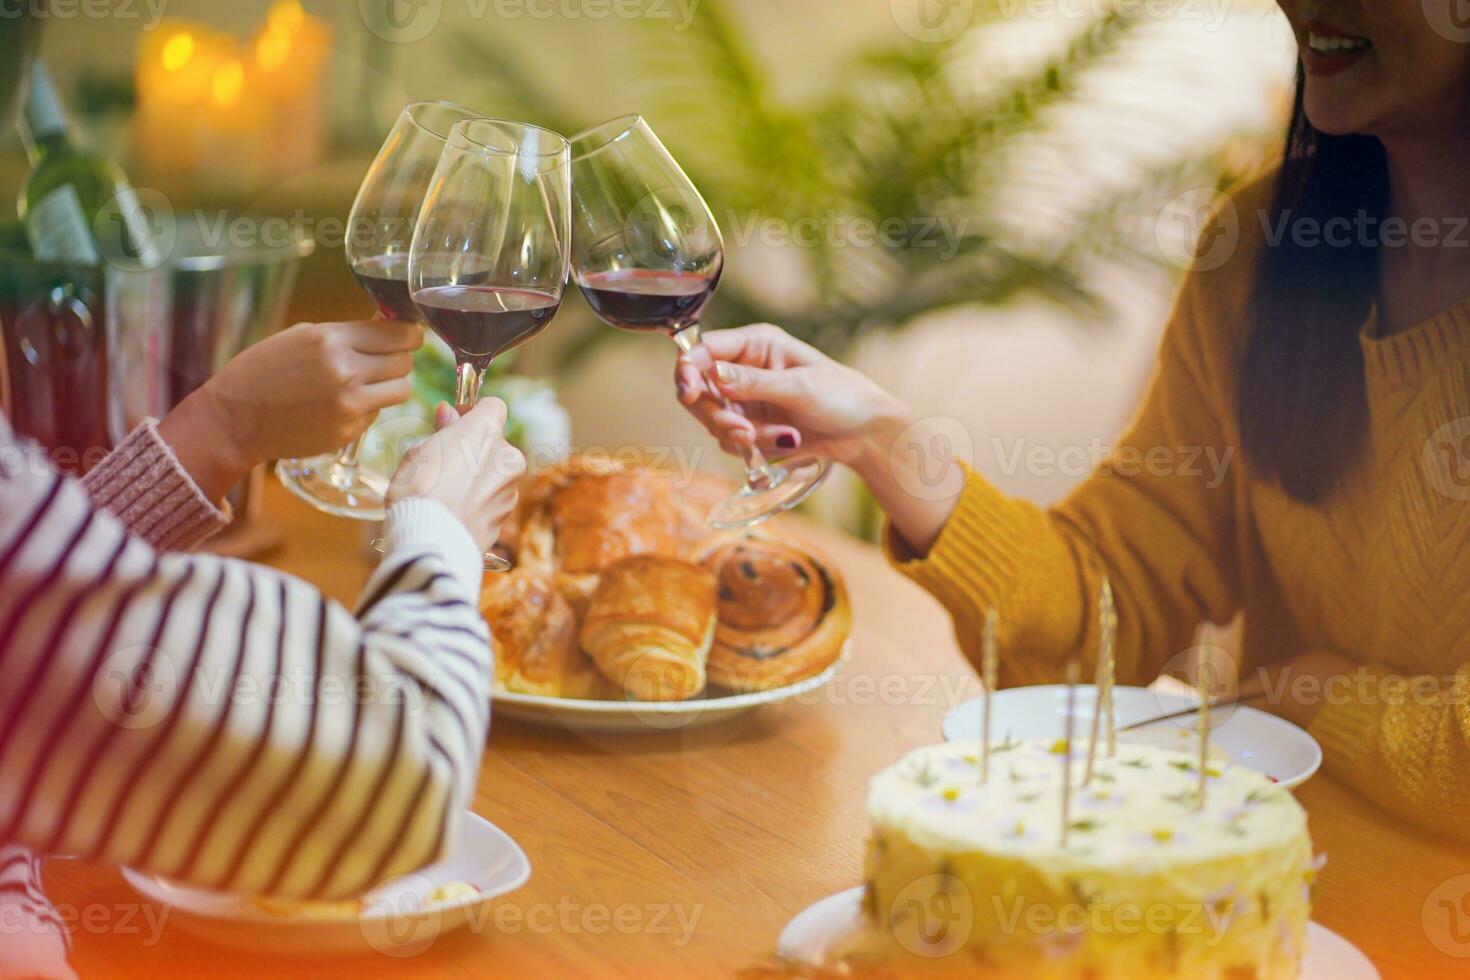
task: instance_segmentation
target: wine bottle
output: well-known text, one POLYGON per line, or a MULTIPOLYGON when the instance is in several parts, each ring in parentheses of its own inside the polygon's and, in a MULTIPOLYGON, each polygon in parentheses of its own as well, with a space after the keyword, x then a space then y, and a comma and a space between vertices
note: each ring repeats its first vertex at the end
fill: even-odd
POLYGON ((125 176, 115 165, 74 145, 64 111, 41 61, 33 61, 21 128, 31 167, 20 194, 19 209, 34 256, 40 261, 96 264, 103 260, 153 267, 162 259, 147 218, 125 176))

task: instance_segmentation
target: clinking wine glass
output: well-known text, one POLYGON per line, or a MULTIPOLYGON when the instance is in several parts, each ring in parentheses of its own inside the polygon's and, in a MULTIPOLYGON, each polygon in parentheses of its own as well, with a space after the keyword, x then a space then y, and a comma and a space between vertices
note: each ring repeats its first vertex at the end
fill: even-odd
MULTIPOLYGON (((410 296, 408 281, 409 248, 421 206, 454 123, 479 115, 466 107, 443 101, 420 101, 407 104, 385 140, 359 188, 349 216, 345 246, 346 259, 358 281, 375 302, 382 318, 414 321, 422 319, 410 296)), ((359 461, 363 436, 339 452, 309 458, 280 461, 276 471, 282 483, 313 506, 334 515, 365 520, 382 520, 385 516, 386 478, 363 467, 359 461)))
MULTIPOLYGON (((555 315, 565 292, 569 266, 570 185, 568 140, 548 130, 522 123, 477 117, 454 124, 418 217, 409 253, 408 279, 411 298, 426 323, 451 347, 456 359, 457 403, 463 411, 475 405, 491 362, 543 330, 555 315)), ((506 571, 512 564, 492 552, 484 557, 486 570, 506 571)))
MULTIPOLYGON (((701 349, 700 314, 717 286, 723 267, 723 243, 717 223, 695 187, 640 115, 617 118, 577 134, 570 141, 574 209, 572 253, 572 274, 591 308, 607 324, 631 331, 663 333, 670 336, 683 353, 701 349)), ((829 465, 816 459, 770 462, 755 444, 745 450, 746 484, 711 510, 707 521, 723 531, 748 527, 800 503, 824 481, 829 465)), ((711 380, 708 386, 726 409, 738 410, 711 380)))

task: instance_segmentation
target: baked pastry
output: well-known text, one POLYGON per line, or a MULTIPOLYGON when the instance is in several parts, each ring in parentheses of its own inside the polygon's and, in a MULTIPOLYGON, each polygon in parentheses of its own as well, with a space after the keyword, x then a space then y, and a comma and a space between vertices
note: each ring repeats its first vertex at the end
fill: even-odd
POLYGON ((756 691, 780 687, 819 673, 837 659, 850 632, 851 616, 847 593, 840 577, 817 559, 787 544, 763 537, 724 538, 707 547, 699 562, 717 576, 718 586, 718 623, 708 665, 710 682, 735 691, 756 691))
POLYGON ((517 556, 519 564, 554 574, 558 586, 579 615, 584 615, 601 571, 625 557, 642 554, 679 555, 681 548, 679 513, 672 502, 672 483, 667 475, 653 471, 623 469, 609 461, 574 458, 533 476, 522 498, 517 556))
POLYGON ((576 615, 548 574, 519 567, 509 573, 486 575, 479 605, 494 637, 496 687, 504 691, 566 698, 599 699, 608 691, 604 679, 580 648, 576 615))
POLYGON ((690 699, 705 687, 705 667, 716 625, 715 580, 713 574, 698 565, 659 555, 641 555, 620 560, 604 570, 582 626, 580 643, 601 672, 634 700, 661 701, 690 699))
MULTIPOLYGON (((989 781, 979 782, 975 742, 920 747, 872 780, 868 804, 872 833, 867 852, 865 910, 871 930, 847 954, 849 964, 877 960, 905 975, 1088 978, 1295 978, 1299 971, 1316 869, 1304 811, 1288 792, 1257 772, 1228 764, 1209 771, 1205 805, 1197 807, 1197 755, 1152 746, 1120 744, 1114 757, 1100 757, 1091 784, 1084 789, 1076 767, 1072 779, 1072 820, 1065 845, 1059 827, 1062 774, 1057 742, 1038 740, 992 744, 989 781)), ((1086 739, 1074 741, 1074 756, 1086 755, 1086 739)))

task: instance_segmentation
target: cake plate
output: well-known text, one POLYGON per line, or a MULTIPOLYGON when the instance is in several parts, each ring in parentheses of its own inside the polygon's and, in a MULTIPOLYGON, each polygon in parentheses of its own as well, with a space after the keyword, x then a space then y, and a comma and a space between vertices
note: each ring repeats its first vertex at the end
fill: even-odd
MULTIPOLYGON (((861 909, 864 888, 854 887, 827 897, 806 908, 789 922, 778 940, 777 953, 783 960, 820 969, 828 966, 827 951, 865 927, 861 909)), ((1341 936, 1315 923, 1309 923, 1300 976, 1301 980, 1379 980, 1379 973, 1364 954, 1341 936)))

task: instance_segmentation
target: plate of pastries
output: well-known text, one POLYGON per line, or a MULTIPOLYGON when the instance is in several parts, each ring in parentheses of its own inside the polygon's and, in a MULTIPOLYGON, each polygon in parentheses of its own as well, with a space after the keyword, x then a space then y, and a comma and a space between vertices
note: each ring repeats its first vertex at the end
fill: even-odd
POLYGON ((513 555, 516 567, 508 573, 486 575, 480 599, 495 645, 494 709, 498 716, 585 730, 638 731, 706 725, 817 690, 834 674, 848 647, 852 613, 843 579, 832 565, 778 531, 716 532, 704 521, 709 508, 729 491, 725 482, 704 474, 679 475, 655 466, 588 456, 576 456, 528 475, 516 513, 503 532, 501 542, 513 555))

